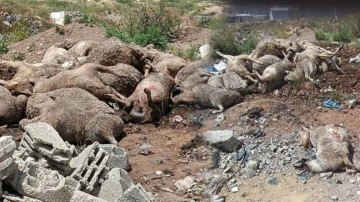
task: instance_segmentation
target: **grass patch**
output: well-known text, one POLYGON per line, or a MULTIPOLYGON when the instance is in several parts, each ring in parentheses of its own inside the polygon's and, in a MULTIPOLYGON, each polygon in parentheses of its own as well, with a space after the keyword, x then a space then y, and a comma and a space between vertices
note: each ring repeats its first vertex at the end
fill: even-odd
POLYGON ((306 78, 300 78, 296 79, 290 81, 291 86, 295 87, 294 88, 294 89, 299 90, 301 89, 306 80, 304 79, 306 78))
POLYGON ((252 52, 252 51, 256 46, 258 42, 258 40, 257 36, 253 33, 237 33, 241 36, 235 37, 234 33, 236 33, 237 32, 235 28, 228 26, 224 25, 219 29, 211 36, 210 40, 210 44, 214 49, 215 50, 219 51, 222 53, 232 55, 248 54, 252 52))
POLYGON ((116 27, 112 26, 107 26, 106 33, 107 37, 116 37, 126 42, 133 42, 139 45, 144 46, 149 44, 153 44, 157 48, 162 50, 167 48, 168 43, 179 37, 181 33, 180 26, 181 22, 179 18, 174 16, 165 6, 164 1, 162 1, 154 6, 148 5, 140 5, 137 7, 129 7, 124 19, 120 26, 116 27))
POLYGON ((345 97, 342 91, 336 90, 334 90, 330 97, 335 101, 340 102, 344 100, 345 98, 345 97))
POLYGON ((9 51, 7 42, 6 41, 4 37, 0 37, 0 55, 3 54, 5 54, 9 51))
POLYGON ((347 31, 345 30, 341 30, 337 32, 333 35, 333 40, 337 42, 344 42, 348 43, 352 41, 353 40, 353 36, 347 31))
POLYGON ((330 41, 330 37, 325 32, 321 30, 319 30, 315 32, 315 36, 316 40, 323 41, 330 41))
POLYGON ((28 29, 28 25, 26 21, 17 21, 10 30, 8 35, 7 39, 9 43, 13 43, 21 41, 29 37, 30 33, 29 35, 28 29))
POLYGON ((197 44, 196 45, 192 45, 187 49, 183 50, 183 49, 172 50, 176 56, 183 58, 188 61, 192 61, 196 60, 197 57, 199 53, 199 49, 201 45, 197 44))

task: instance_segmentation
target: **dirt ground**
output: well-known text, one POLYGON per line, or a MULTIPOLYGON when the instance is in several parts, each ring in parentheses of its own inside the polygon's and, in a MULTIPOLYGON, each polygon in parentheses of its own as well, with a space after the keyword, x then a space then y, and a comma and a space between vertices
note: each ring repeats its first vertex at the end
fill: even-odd
MULTIPOLYGON (((340 67, 345 71, 345 75, 337 75, 333 73, 326 73, 320 80, 319 88, 324 89, 330 86, 334 92, 324 93, 305 84, 299 89, 290 84, 283 86, 278 92, 267 95, 258 94, 247 96, 243 102, 227 110, 224 114, 226 118, 219 126, 215 126, 216 115, 211 114, 209 109, 203 110, 195 108, 176 108, 171 111, 160 125, 149 124, 145 125, 129 124, 124 129, 126 135, 119 144, 127 150, 132 169, 130 174, 134 181, 143 184, 147 190, 153 193, 157 201, 161 202, 186 201, 192 201, 175 191, 171 193, 174 188, 174 182, 187 176, 195 176, 201 171, 206 169, 209 163, 209 159, 205 157, 199 158, 190 151, 201 145, 193 139, 198 135, 208 130, 229 129, 236 131, 245 130, 238 123, 241 115, 253 107, 262 107, 265 111, 269 111, 275 106, 282 104, 286 105, 289 112, 270 120, 264 129, 266 135, 261 141, 269 141, 273 138, 285 138, 290 133, 300 130, 301 126, 314 127, 326 124, 342 124, 349 132, 354 147, 360 146, 360 130, 358 126, 360 122, 360 105, 351 110, 346 107, 342 110, 328 109, 321 106, 321 102, 327 98, 337 97, 344 101, 358 97, 360 73, 359 69, 348 64, 349 57, 355 56, 358 52, 346 46, 339 53, 343 63, 340 67), (139 152, 142 145, 151 145, 151 152, 145 155, 139 152), (174 115, 179 115, 184 119, 184 123, 176 123, 172 122, 174 115), (202 126, 192 122, 193 117, 202 117, 202 126), (156 171, 161 171, 168 175, 161 177, 155 174, 156 171), (163 191, 166 187, 169 191, 163 191)), ((297 170, 292 169, 276 172, 270 176, 262 174, 243 180, 238 180, 239 192, 229 194, 224 188, 222 192, 229 196, 226 201, 331 201, 331 196, 337 196, 339 201, 357 201, 357 187, 360 180, 350 184, 349 179, 356 178, 356 175, 350 175, 343 172, 335 173, 333 177, 327 180, 321 179, 317 175, 309 179, 305 184, 298 182, 296 176, 297 170), (279 179, 278 185, 272 185, 267 182, 270 177, 275 177, 279 179)), ((12 53, 6 55, 2 58, 9 59, 14 52, 23 52, 27 62, 39 62, 47 48, 53 44, 68 39, 82 40, 87 39, 97 40, 105 37, 103 28, 97 27, 90 27, 79 24, 72 24, 65 27, 66 35, 59 35, 54 28, 34 36, 10 47, 12 53), (34 51, 28 51, 31 46, 35 46, 34 51)), ((22 132, 14 126, 14 128, 0 128, 0 135, 15 135, 19 141, 22 132)), ((203 30, 190 32, 198 37, 193 38, 189 37, 177 43, 200 43, 203 38, 198 36, 203 30)), ((1 66, 0 71, 1 79, 9 79, 14 71, 1 66)))

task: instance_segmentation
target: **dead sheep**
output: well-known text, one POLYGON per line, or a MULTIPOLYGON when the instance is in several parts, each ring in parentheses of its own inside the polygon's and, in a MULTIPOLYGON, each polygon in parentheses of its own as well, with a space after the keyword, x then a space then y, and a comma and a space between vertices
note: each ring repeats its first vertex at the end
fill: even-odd
POLYGON ((116 137, 121 133, 124 126, 124 123, 120 117, 115 115, 115 112, 107 105, 85 90, 78 88, 67 88, 55 90, 47 93, 38 93, 31 96, 28 101, 26 109, 26 115, 28 119, 24 119, 20 121, 20 125, 23 129, 28 124, 38 122, 45 122, 53 126, 63 139, 71 143, 80 145, 87 141, 97 141, 101 143, 111 143, 117 145, 116 137))
POLYGON ((248 80, 256 84, 258 81, 254 78, 252 78, 257 76, 252 72, 252 67, 253 63, 255 63, 262 64, 262 63, 254 59, 253 59, 247 55, 240 55, 236 56, 226 55, 216 51, 216 53, 220 56, 224 58, 228 61, 228 65, 226 69, 226 72, 234 72, 238 74, 241 78, 248 80))
POLYGON ((188 77, 192 75, 196 72, 206 73, 206 72, 203 68, 207 67, 208 66, 213 65, 215 61, 211 60, 196 60, 198 61, 191 62, 187 64, 182 68, 179 70, 175 77, 175 81, 178 86, 181 82, 182 82, 188 79, 188 77))
POLYGON ((265 69, 269 66, 282 61, 279 57, 272 55, 265 55, 258 58, 257 59, 258 61, 262 63, 263 64, 260 64, 254 63, 252 68, 261 74, 262 74, 265 69))
POLYGON ((178 71, 186 65, 186 61, 183 59, 172 54, 160 52, 156 50, 150 50, 152 51, 147 51, 146 53, 149 59, 152 63, 153 69, 154 67, 153 71, 158 72, 164 73, 168 74, 174 78, 177 75, 178 71))
POLYGON ((16 72, 12 79, 7 81, 3 80, 0 80, 0 85, 2 85, 10 91, 22 91, 26 92, 31 93, 32 88, 33 84, 37 82, 38 79, 42 77, 47 78, 54 76, 62 71, 57 65, 51 65, 42 63, 30 64, 25 62, 17 61, 9 61, 1 60, 0 65, 4 65, 9 66, 14 69, 16 72))
POLYGON ((67 62, 71 62, 72 65, 66 67, 65 69, 67 69, 71 68, 75 66, 75 57, 71 57, 67 50, 61 47, 58 47, 57 45, 53 45, 47 49, 41 61, 41 63, 49 64, 53 64, 62 65, 67 62))
POLYGON ((24 95, 20 95, 16 97, 11 95, 11 93, 5 88, 1 86, 0 87, 0 101, 1 99, 0 106, 0 125, 5 125, 18 123, 18 122, 22 117, 25 111, 26 104, 27 102, 27 97, 24 95))
POLYGON ((209 78, 207 82, 208 85, 219 88, 227 90, 233 90, 238 92, 242 94, 245 93, 246 93, 247 85, 246 81, 242 79, 239 75, 234 72, 225 72, 224 74, 218 75, 214 75, 209 78))
POLYGON ((70 88, 77 87, 86 90, 94 95, 100 99, 112 99, 116 100, 121 101, 120 99, 124 97, 111 87, 104 84, 98 72, 102 72, 111 73, 119 77, 122 77, 124 80, 129 79, 128 75, 118 72, 113 71, 108 67, 97 64, 92 63, 88 63, 78 68, 70 70, 66 70, 50 78, 46 79, 39 79, 36 83, 33 89, 33 93, 44 93, 63 88, 70 88))
POLYGON ((250 55, 251 58, 257 59, 265 55, 271 55, 279 57, 280 59, 284 59, 284 51, 286 54, 290 51, 291 51, 295 53, 303 51, 303 47, 301 46, 296 42, 288 41, 289 40, 271 39, 264 39, 259 42, 252 53, 250 55))
POLYGON ((295 68, 295 64, 288 61, 284 61, 273 64, 265 69, 262 75, 255 71, 260 81, 264 84, 263 87, 263 93, 265 93, 279 87, 284 81, 284 77, 286 76, 287 72, 295 68))
POLYGON ((135 122, 140 123, 147 123, 159 120, 166 111, 167 110, 170 98, 170 95, 175 85, 174 79, 170 75, 158 72, 160 73, 151 73, 138 84, 134 92, 127 98, 125 100, 127 108, 131 108, 130 115, 135 122))
POLYGON ((114 66, 108 67, 107 67, 112 73, 103 72, 99 72, 102 82, 107 86, 109 86, 113 88, 122 95, 126 96, 126 97, 131 95, 140 81, 143 79, 143 75, 137 69, 130 65, 124 64, 120 64, 120 63, 114 66), (116 76, 120 74, 122 75, 126 75, 128 77, 122 77, 116 76), (112 74, 115 73, 117 74, 112 74))
POLYGON ((214 87, 207 84, 198 84, 192 88, 183 90, 180 94, 172 98, 172 100, 175 105, 184 104, 189 104, 194 105, 196 104, 202 107, 207 107, 216 108, 219 110, 213 110, 212 113, 219 113, 224 111, 225 109, 241 102, 242 98, 241 94, 239 92, 231 90, 226 90, 214 87))
POLYGON ((353 169, 354 167, 353 163, 350 160, 350 146, 349 139, 346 132, 345 128, 332 124, 327 125, 319 127, 314 130, 310 130, 305 128, 300 133, 302 140, 303 145, 306 146, 312 145, 316 150, 316 159, 303 159, 304 166, 307 166, 310 171, 315 173, 332 172, 336 171, 344 167, 353 169))

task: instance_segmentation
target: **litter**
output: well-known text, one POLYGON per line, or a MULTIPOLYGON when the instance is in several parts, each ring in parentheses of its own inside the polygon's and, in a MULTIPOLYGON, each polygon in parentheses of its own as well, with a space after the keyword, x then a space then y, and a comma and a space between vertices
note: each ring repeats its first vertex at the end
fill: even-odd
POLYGON ((344 107, 340 104, 336 102, 331 99, 328 99, 324 101, 323 100, 322 105, 329 108, 334 108, 339 109, 339 110, 343 108, 344 107))
POLYGON ((208 66, 204 68, 205 70, 206 71, 214 75, 218 75, 224 73, 227 67, 227 64, 223 61, 218 62, 220 63, 216 63, 212 65, 208 66))

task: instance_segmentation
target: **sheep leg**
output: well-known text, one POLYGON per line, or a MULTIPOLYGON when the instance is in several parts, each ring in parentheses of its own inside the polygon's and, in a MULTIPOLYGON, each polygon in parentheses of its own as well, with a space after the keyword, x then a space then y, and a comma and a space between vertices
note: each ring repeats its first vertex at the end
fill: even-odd
POLYGON ((220 109, 216 110, 212 110, 212 112, 210 113, 214 114, 224 112, 224 107, 223 106, 219 104, 219 105, 216 106, 220 109))
POLYGON ((245 59, 254 63, 262 65, 263 63, 259 61, 248 56, 246 56, 245 59))
POLYGON ((230 55, 226 55, 221 53, 217 51, 215 51, 218 55, 228 60, 228 61, 236 59, 235 58, 235 57, 230 55))
POLYGON ((144 91, 147 97, 148 106, 152 108, 154 108, 154 106, 155 106, 153 101, 151 97, 151 90, 150 90, 146 88, 145 87, 144 91))
POLYGON ((34 94, 32 93, 27 90, 29 92, 24 91, 12 90, 11 93, 13 95, 23 95, 30 96, 34 94))
POLYGON ((246 78, 252 82, 256 84, 260 81, 256 80, 249 75, 246 75, 245 78, 246 78))

